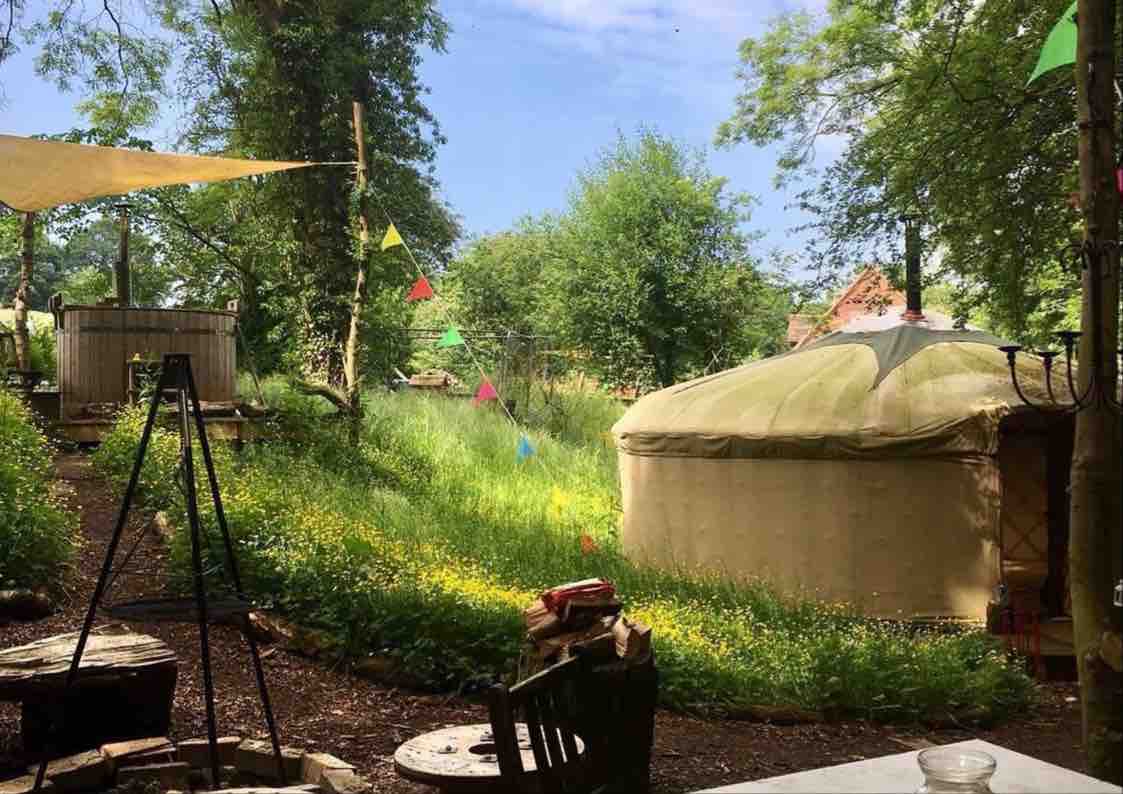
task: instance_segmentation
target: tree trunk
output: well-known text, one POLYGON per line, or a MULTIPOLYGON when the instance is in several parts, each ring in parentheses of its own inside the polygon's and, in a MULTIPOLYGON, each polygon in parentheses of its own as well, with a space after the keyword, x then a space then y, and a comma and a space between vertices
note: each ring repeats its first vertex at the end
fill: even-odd
MULTIPOLYGON (((1112 605, 1112 590, 1123 569, 1123 532, 1121 528, 1120 426, 1118 414, 1103 400, 1097 400, 1078 415, 1071 478, 1069 562, 1075 650, 1082 697, 1084 746, 1091 775, 1117 783, 1123 782, 1123 677, 1106 662, 1102 652, 1119 633, 1121 611, 1112 605)), ((1085 390, 1094 375, 1100 379, 1100 387, 1114 394, 1117 382, 1116 354, 1119 316, 1119 199, 1114 180, 1113 136, 1115 113, 1113 87, 1115 0, 1080 0, 1078 7, 1077 77, 1081 203, 1085 219, 1085 245, 1092 263, 1083 272, 1083 298, 1079 366, 1081 390, 1085 390)))
POLYGON ((357 158, 357 186, 360 193, 358 216, 359 234, 359 246, 355 287, 351 302, 349 330, 345 345, 343 366, 346 396, 351 415, 352 435, 357 437, 361 418, 361 379, 359 369, 359 338, 361 330, 362 313, 365 306, 367 293, 366 278, 367 259, 369 246, 369 228, 366 201, 367 178, 363 121, 363 106, 358 100, 353 105, 353 119, 357 158))
POLYGON ((30 337, 28 323, 29 294, 34 260, 35 213, 29 212, 24 215, 22 231, 22 252, 20 273, 14 298, 14 312, 15 340, 17 368, 25 371, 31 369, 30 348, 30 337))

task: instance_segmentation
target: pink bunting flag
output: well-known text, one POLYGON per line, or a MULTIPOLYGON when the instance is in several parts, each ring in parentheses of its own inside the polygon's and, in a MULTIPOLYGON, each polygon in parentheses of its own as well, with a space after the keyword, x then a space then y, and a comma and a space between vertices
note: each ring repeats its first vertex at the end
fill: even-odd
POLYGON ((434 293, 426 277, 422 274, 413 285, 409 293, 405 299, 407 303, 432 298, 434 293))
POLYGON ((498 399, 498 393, 489 381, 485 379, 480 385, 473 401, 476 405, 485 401, 498 399))

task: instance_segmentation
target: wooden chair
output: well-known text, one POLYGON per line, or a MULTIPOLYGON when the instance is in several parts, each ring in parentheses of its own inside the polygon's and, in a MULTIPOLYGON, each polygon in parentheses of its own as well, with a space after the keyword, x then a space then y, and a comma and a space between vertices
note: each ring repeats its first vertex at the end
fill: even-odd
POLYGON ((504 790, 521 794, 588 794, 601 790, 592 779, 588 753, 578 749, 580 741, 573 729, 576 706, 587 670, 585 659, 572 658, 545 670, 510 688, 500 684, 492 688, 489 705, 490 719, 504 790), (527 772, 523 765, 516 725, 520 717, 526 722, 532 752, 535 760, 536 772, 527 772))

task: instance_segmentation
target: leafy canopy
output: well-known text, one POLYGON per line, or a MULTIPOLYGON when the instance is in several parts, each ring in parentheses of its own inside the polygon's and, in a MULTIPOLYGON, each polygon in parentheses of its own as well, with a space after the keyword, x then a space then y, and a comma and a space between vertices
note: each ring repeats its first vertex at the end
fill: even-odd
POLYGON ((832 0, 821 18, 799 13, 778 17, 762 37, 744 40, 740 48, 742 89, 730 118, 717 131, 719 145, 783 143, 777 179, 802 184, 798 205, 811 214, 809 255, 819 284, 830 284, 858 265, 876 261, 899 262, 900 214, 919 212, 924 219, 929 277, 955 283, 959 313, 985 316, 998 332, 1027 339, 1038 338, 1069 316, 1078 285, 1061 251, 1073 239, 1078 216, 1066 198, 1076 186, 1074 92, 1071 74, 1061 69, 1025 88, 1042 40, 1068 2, 1062 0, 1028 4, 1020 0, 946 0, 832 0), (815 142, 832 135, 846 141, 841 156, 821 170, 814 167, 815 142))

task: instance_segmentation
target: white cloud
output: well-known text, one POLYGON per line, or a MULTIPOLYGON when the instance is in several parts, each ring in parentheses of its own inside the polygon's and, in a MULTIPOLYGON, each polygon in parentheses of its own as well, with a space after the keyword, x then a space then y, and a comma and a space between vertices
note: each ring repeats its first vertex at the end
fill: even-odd
POLYGON ((782 12, 801 8, 814 12, 824 11, 827 0, 504 0, 510 5, 553 23, 585 30, 616 30, 636 33, 687 29, 723 38, 730 36, 743 36, 760 27, 768 19, 782 12))

